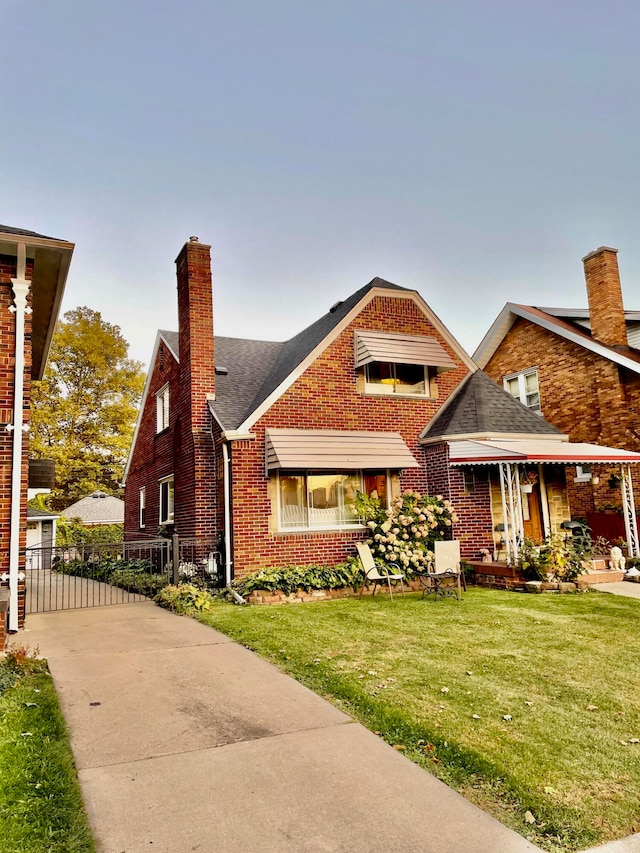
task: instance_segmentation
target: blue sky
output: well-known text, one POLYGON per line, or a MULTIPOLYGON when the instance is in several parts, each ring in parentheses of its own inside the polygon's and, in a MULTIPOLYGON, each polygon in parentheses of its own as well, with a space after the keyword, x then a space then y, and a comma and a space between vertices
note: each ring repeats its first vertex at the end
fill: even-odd
POLYGON ((586 308, 581 256, 602 244, 618 247, 626 306, 640 310, 639 178, 640 84, 640 4, 629 2, 477 0, 367 2, 360 0, 282 1, 276 0, 136 0, 89 3, 84 0, 0 0, 3 55, 0 221, 76 242, 63 309, 87 304, 121 327, 134 357, 148 361, 157 328, 177 328, 174 258, 190 234, 212 244, 216 333, 283 341, 375 276, 418 290, 466 349, 472 352, 506 301, 586 308))

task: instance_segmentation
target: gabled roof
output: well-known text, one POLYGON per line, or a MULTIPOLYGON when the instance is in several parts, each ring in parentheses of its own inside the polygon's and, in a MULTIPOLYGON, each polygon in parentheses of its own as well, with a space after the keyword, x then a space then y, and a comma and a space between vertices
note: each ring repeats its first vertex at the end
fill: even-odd
POLYGON ((423 443, 459 436, 491 437, 497 435, 552 436, 556 438, 562 437, 562 433, 499 386, 485 372, 477 371, 465 378, 441 409, 427 426, 420 437, 423 443))
POLYGON ((27 237, 33 237, 46 240, 51 240, 64 243, 66 241, 40 234, 36 232, 15 227, 3 225, 0 224, 0 233, 11 234, 11 235, 27 237))
MULTIPOLYGON (((482 369, 486 366, 511 328, 518 318, 523 318, 541 327, 594 353, 634 372, 640 373, 640 351, 630 347, 610 347, 591 338, 590 327, 585 321, 588 317, 588 313, 579 310, 542 308, 511 303, 507 303, 490 328, 473 355, 474 360, 482 369)), ((638 312, 624 312, 628 325, 637 323, 638 312)))
POLYGON ((119 524, 124 523, 124 501, 101 491, 96 491, 74 503, 62 511, 62 515, 67 519, 80 518, 84 524, 119 524))
MULTIPOLYGON (((224 431, 246 433, 262 414, 295 380, 319 354, 351 321, 375 295, 394 291, 415 302, 434 327, 447 342, 460 360, 471 371, 477 370, 475 364, 416 291, 402 287, 377 277, 345 300, 337 303, 324 315, 287 342, 275 342, 219 337, 215 336, 215 398, 208 401, 209 409, 224 431)), ((177 332, 161 330, 157 335, 131 448, 124 475, 126 481, 148 392, 152 371, 162 341, 168 346, 176 360, 179 361, 179 336, 177 332)))

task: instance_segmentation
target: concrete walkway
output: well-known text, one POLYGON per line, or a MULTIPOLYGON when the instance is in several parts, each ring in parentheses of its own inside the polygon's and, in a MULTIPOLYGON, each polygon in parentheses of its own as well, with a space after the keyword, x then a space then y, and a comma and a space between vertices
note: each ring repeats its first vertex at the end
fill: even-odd
POLYGON ((603 583, 595 585, 593 589, 597 591, 611 593, 619 596, 635 598, 640 598, 640 584, 627 581, 621 581, 619 582, 603 583))
POLYGON ((78 773, 90 821, 100 853, 187 853, 389 853, 393 851, 430 853, 523 853, 539 849, 488 816, 340 711, 262 659, 221 634, 186 617, 177 617, 149 602, 31 615, 21 640, 47 657, 71 735, 78 773))

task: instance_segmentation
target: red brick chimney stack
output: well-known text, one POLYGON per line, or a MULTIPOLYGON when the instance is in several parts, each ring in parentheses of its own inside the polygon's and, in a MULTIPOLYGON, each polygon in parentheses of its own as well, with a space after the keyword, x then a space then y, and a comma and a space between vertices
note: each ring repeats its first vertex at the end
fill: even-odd
POLYGON ((215 533, 215 485, 214 452, 208 412, 207 397, 215 392, 213 317, 210 247, 201 243, 192 236, 182 249, 176 260, 178 298, 180 383, 179 418, 176 428, 176 445, 179 449, 174 463, 175 491, 175 531, 181 536, 213 537, 215 533))
POLYGON ((627 347, 628 343, 617 257, 618 249, 603 246, 588 254, 583 259, 587 289, 592 337, 599 342, 611 347, 627 347))
POLYGON ((180 370, 182 399, 187 403, 182 412, 191 410, 191 430, 197 431, 207 426, 206 402, 208 394, 215 394, 214 347, 212 290, 210 246, 199 242, 198 237, 190 237, 189 241, 184 245, 176 260, 177 274, 180 370))

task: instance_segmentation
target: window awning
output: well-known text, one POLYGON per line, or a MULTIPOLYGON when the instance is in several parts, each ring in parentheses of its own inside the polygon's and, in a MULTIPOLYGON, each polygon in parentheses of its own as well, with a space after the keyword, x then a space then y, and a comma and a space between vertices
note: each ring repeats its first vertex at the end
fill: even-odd
POLYGON ((371 362, 387 362, 422 365, 436 367, 439 372, 455 369, 456 364, 437 340, 433 337, 390 334, 379 332, 358 330, 355 334, 355 368, 361 367, 371 362))
POLYGON ((280 429, 268 429, 265 436, 266 472, 278 469, 295 470, 355 470, 416 468, 420 466, 399 433, 330 430, 280 429))
POLYGON ((610 447, 584 443, 574 443, 557 440, 538 440, 534 439, 506 440, 462 440, 449 442, 450 465, 468 465, 495 464, 501 462, 576 464, 640 464, 640 453, 610 447))

